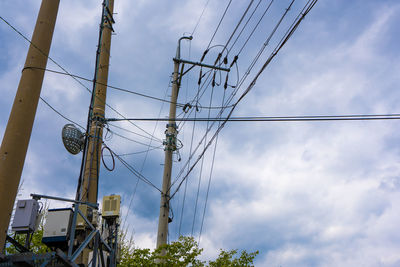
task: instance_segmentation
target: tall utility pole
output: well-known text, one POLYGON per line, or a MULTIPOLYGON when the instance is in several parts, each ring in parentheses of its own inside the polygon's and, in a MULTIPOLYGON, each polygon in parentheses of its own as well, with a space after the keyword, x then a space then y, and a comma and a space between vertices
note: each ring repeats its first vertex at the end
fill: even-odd
MULTIPOLYGON (((180 58, 180 42, 184 39, 193 40, 192 36, 188 37, 182 37, 179 39, 175 58, 173 59, 174 63, 174 71, 173 75, 171 101, 169 115, 169 121, 167 125, 165 145, 165 155, 162 190, 161 195, 159 219, 157 241, 157 248, 167 243, 169 216, 170 191, 171 181, 172 159, 173 152, 176 150, 177 130, 176 121, 176 105, 179 91, 180 81, 182 80, 182 76, 195 66, 228 72, 231 69, 222 67, 216 65, 222 54, 219 55, 215 65, 202 64, 204 63, 185 60, 180 58), (192 66, 187 71, 183 72, 184 64, 188 64, 192 66), (179 73, 179 66, 181 62, 182 66, 181 73, 179 73)), ((205 55, 208 51, 203 54, 203 60, 205 55)))
POLYGON ((157 242, 157 248, 167 242, 168 229, 169 217, 169 192, 171 181, 172 159, 173 153, 176 149, 176 144, 177 128, 175 120, 176 118, 176 104, 178 96, 179 88, 179 75, 180 43, 182 39, 187 39, 191 40, 193 37, 181 37, 178 42, 178 45, 176 53, 176 61, 174 58, 174 70, 172 82, 172 91, 169 115, 169 121, 167 125, 165 147, 165 156, 163 178, 162 190, 161 195, 160 208, 158 229, 157 242))
POLYGON ((44 74, 44 70, 46 67, 58 10, 59 4, 59 0, 43 0, 39 12, 32 38, 19 84, 0 149, 0 252, 3 252, 8 227, 19 184, 29 142, 42 86, 44 74))
MULTIPOLYGON (((83 159, 83 167, 78 187, 76 200, 96 204, 98 200, 98 185, 103 129, 105 121, 105 114, 106 96, 108 79, 111 39, 113 29, 112 25, 114 22, 113 16, 114 0, 104 0, 102 15, 100 26, 98 46, 96 56, 96 62, 93 89, 88 118, 88 128, 87 137, 83 159)), ((77 260, 77 263, 88 265, 89 249, 85 249, 77 260)), ((77 232, 78 243, 83 241, 89 233, 85 230, 77 232)), ((91 208, 85 206, 86 211, 84 211, 90 218, 92 215, 91 208)))
POLYGON ((98 195, 98 182, 103 128, 105 120, 105 111, 106 97, 109 67, 110 49, 111 44, 112 26, 114 22, 112 15, 114 4, 114 0, 104 0, 103 5, 103 13, 100 30, 99 42, 96 57, 95 77, 89 113, 89 135, 87 138, 87 149, 85 153, 83 177, 79 195, 79 200, 96 204, 98 195))

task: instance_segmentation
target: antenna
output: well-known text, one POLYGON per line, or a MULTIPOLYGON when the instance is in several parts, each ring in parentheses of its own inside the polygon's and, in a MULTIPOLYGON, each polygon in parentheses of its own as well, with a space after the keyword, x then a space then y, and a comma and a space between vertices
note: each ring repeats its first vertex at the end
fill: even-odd
POLYGON ((69 152, 74 155, 75 155, 82 151, 84 142, 84 136, 83 134, 75 125, 71 124, 67 124, 63 127, 62 132, 62 139, 64 146, 67 150, 69 152))

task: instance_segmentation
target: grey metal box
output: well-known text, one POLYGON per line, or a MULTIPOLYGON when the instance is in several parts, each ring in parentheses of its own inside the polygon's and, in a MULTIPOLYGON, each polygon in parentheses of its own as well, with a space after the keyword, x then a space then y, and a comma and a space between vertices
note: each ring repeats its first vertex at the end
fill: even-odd
POLYGON ((18 200, 17 203, 14 217, 12 225, 12 230, 16 232, 23 232, 34 231, 36 226, 36 221, 38 213, 39 207, 37 200, 32 199, 28 199, 26 200, 18 200))
POLYGON ((62 243, 67 241, 69 236, 69 230, 72 218, 73 211, 69 208, 64 208, 62 209, 49 209, 46 218, 46 222, 44 226, 44 230, 43 235, 42 242, 46 244, 55 243, 62 243))

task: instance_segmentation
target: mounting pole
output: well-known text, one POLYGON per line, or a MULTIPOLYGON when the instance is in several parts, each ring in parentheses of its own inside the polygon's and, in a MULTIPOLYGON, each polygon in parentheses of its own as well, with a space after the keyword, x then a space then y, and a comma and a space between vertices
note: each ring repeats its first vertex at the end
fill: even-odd
POLYGON ((19 84, 0 149, 0 253, 3 251, 8 227, 19 184, 29 142, 42 86, 44 74, 44 70, 46 67, 53 34, 59 5, 59 0, 43 0, 40 8, 32 38, 19 84))
MULTIPOLYGON (((100 27, 99 41, 96 56, 96 62, 93 89, 88 119, 88 127, 86 144, 83 159, 84 164, 78 187, 78 191, 77 200, 91 203, 96 205, 98 200, 98 187, 100 160, 105 113, 106 97, 108 79, 110 52, 111 42, 111 38, 113 30, 112 24, 115 23, 113 16, 114 0, 103 0, 103 9, 100 27)), ((88 265, 88 259, 89 249, 85 248, 83 252, 77 260, 77 263, 88 265)), ((78 242, 82 242, 88 235, 90 231, 81 231, 77 236, 78 242)), ((91 217, 91 208, 86 206, 89 217, 91 217)))
POLYGON ((171 182, 172 159, 173 153, 176 149, 176 140, 177 132, 175 119, 176 117, 176 104, 178 96, 179 88, 179 66, 180 62, 178 60, 180 59, 180 43, 182 39, 186 39, 191 40, 192 36, 188 37, 182 37, 179 39, 176 54, 176 59, 179 59, 174 61, 174 69, 172 83, 172 91, 169 115, 169 120, 167 125, 165 147, 165 155, 162 190, 160 205, 160 209, 158 229, 157 242, 157 248, 162 245, 167 243, 168 228, 169 218, 169 190, 171 182))
POLYGON ((98 195, 98 181, 100 161, 100 157, 102 141, 102 137, 104 122, 107 86, 108 79, 111 37, 113 30, 112 25, 114 22, 112 15, 114 3, 114 0, 105 0, 103 4, 103 13, 98 48, 96 56, 96 63, 95 76, 90 109, 88 139, 87 137, 88 142, 85 161, 82 186, 79 198, 80 201, 84 201, 96 204, 98 195))

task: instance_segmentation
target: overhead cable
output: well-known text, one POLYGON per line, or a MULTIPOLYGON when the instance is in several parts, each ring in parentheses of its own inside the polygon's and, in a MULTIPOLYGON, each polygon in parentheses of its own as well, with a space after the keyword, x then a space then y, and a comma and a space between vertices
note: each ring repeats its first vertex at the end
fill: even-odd
POLYGON ((211 0, 207 0, 207 1, 204 7, 203 8, 203 9, 199 18, 198 19, 196 24, 190 36, 194 36, 193 35, 197 28, 206 9, 210 1, 211 0))
MULTIPOLYGON (((263 19, 266 13, 267 13, 271 6, 274 0, 271 0, 264 12, 256 24, 253 28, 253 29, 248 37, 242 46, 237 55, 240 55, 242 51, 247 44, 250 39, 253 35, 255 31, 258 27, 260 23, 263 19)), ((232 45, 231 50, 233 46, 234 45, 232 45)))
MULTIPOLYGON (((197 212, 198 200, 199 198, 200 188, 202 177, 204 162, 205 157, 202 158, 202 159, 199 175, 197 192, 196 197, 195 205, 193 215, 192 231, 191 232, 191 233, 193 237, 195 223, 197 212)), ((214 90, 214 86, 212 86, 210 99, 209 104, 211 107, 213 98, 214 90)), ((205 145, 207 141, 207 136, 208 132, 206 129, 205 135, 205 140, 204 145, 205 145)), ((208 118, 210 118, 211 113, 211 110, 208 110, 208 118)), ((208 126, 209 122, 207 122, 207 127, 205 128, 208 129, 208 126)))
POLYGON ((154 135, 150 137, 149 136, 143 135, 133 131, 127 129, 116 125, 111 123, 107 123, 108 125, 122 130, 142 137, 150 140, 154 140, 160 143, 164 142, 162 141, 163 140, 154 136, 154 135))
MULTIPOLYGON (((90 93, 92 92, 89 88, 84 85, 77 77, 75 77, 71 74, 63 67, 53 59, 47 54, 45 53, 30 40, 1 16, 0 17, 1 21, 2 20, 9 26, 24 39, 28 42, 43 55, 46 57, 62 70, 64 71, 63 75, 67 75, 71 77, 81 85, 90 93)), ((125 118, 125 116, 124 116, 114 108, 108 104, 106 103, 104 104, 116 113, 123 118, 125 118)), ((132 122, 130 122, 131 124, 145 133, 151 136, 149 133, 137 125, 132 122)), ((37 68, 33 66, 29 66, 31 67, 25 67, 28 68, 37 68)), ((102 101, 99 97, 98 100, 102 101)), ((93 82, 93 79, 89 81, 93 82)))
MULTIPOLYGON (((94 83, 100 85, 105 86, 108 88, 123 92, 128 93, 158 101, 162 102, 176 104, 178 108, 179 107, 184 107, 189 103, 184 103, 174 102, 164 99, 145 94, 134 91, 127 89, 102 83, 97 81, 94 81, 94 83)), ((78 79, 90 82, 93 82, 93 79, 86 78, 81 76, 65 72, 62 72, 50 69, 45 68, 33 67, 26 67, 26 69, 30 68, 31 69, 38 69, 57 74, 69 76, 78 79)), ((216 106, 214 107, 208 107, 206 108, 213 109, 219 109, 222 107, 216 106)))
MULTIPOLYGON (((122 157, 134 155, 141 154, 151 151, 158 149, 162 149, 163 145, 156 147, 140 151, 127 153, 121 153, 117 155, 121 157, 122 157)), ((107 157, 110 155, 103 155, 107 157)))
MULTIPOLYGON (((237 122, 260 122, 289 121, 333 121, 350 120, 354 121, 361 120, 385 120, 400 119, 400 114, 360 114, 356 115, 350 114, 352 115, 315 115, 293 116, 254 116, 238 117, 200 118, 176 118, 176 121, 184 121, 207 122, 214 121, 218 122, 222 121, 237 122)), ((160 118, 132 118, 127 120, 142 121, 168 121, 168 119, 160 118)), ((107 119, 113 121, 119 121, 123 119, 107 119)))
MULTIPOLYGON (((315 5, 318 0, 309 0, 306 4, 300 14, 295 20, 282 39, 274 51, 267 60, 244 92, 234 104, 225 120, 221 123, 203 151, 200 154, 189 170, 186 174, 181 180, 173 194, 170 194, 170 198, 172 199, 174 195, 178 192, 181 186, 184 181, 200 160, 204 155, 206 151, 212 143, 218 134, 224 127, 227 122, 232 115, 233 112, 244 97, 254 86, 257 80, 261 74, 280 50, 287 41, 293 34, 298 27, 301 22, 304 18, 315 5)), ((171 183, 170 190, 173 185, 171 183)), ((353 117, 348 119, 354 119, 353 117)))
MULTIPOLYGON (((132 142, 142 145, 147 146, 149 145, 142 142, 135 140, 120 134, 110 130, 111 133, 119 137, 132 142)), ((155 146, 150 146, 150 148, 154 148, 155 149, 160 148, 155 146)))
MULTIPOLYGON (((230 102, 236 94, 239 89, 247 77, 250 73, 251 69, 254 67, 255 63, 254 60, 251 65, 247 70, 243 78, 239 81, 239 78, 237 84, 235 87, 235 90, 231 93, 225 105, 221 108, 219 112, 218 117, 221 117, 226 108, 231 108, 235 105, 229 105, 230 102)), ((280 24, 280 23, 286 15, 292 5, 294 1, 295 0, 293 0, 288 7, 275 28, 276 29, 280 24)), ((201 140, 194 150, 193 154, 189 155, 189 160, 197 150, 202 142, 203 142, 205 138, 205 134, 201 139, 201 140)), ((251 34, 253 34, 256 27, 257 27, 261 20, 269 9, 273 1, 271 1, 260 20, 259 21, 256 26, 253 30, 251 34)), ((184 166, 179 173, 177 177, 180 177, 182 174, 187 165, 189 161, 188 159, 185 164, 184 166)), ((265 46, 269 43, 269 40, 275 32, 277 30, 273 30, 269 37, 267 39, 266 45, 264 42, 264 50, 265 46)), ((215 121, 211 124, 211 126, 206 130, 206 134, 208 132, 214 127, 215 121)), ((237 68, 238 68, 237 63, 237 55, 232 63, 235 62, 237 68)), ((208 50, 207 49, 203 55, 203 59, 204 57, 208 50)), ((258 58, 261 54, 262 50, 257 57, 256 62, 258 58)), ((176 180, 171 184, 173 185, 176 181, 176 180)), ((210 83, 209 83, 206 88, 208 87, 210 83)), ((208 79, 210 75, 206 78, 208 79)), ((186 114, 183 116, 186 117, 186 114)))
POLYGON ((156 186, 148 179, 139 172, 132 166, 128 163, 119 155, 112 150, 110 148, 111 153, 133 174, 139 179, 157 190, 157 191, 162 192, 157 186, 156 186))
POLYGON ((236 43, 240 37, 246 27, 253 16, 255 12, 258 8, 262 1, 263 0, 259 0, 258 4, 256 6, 253 11, 250 15, 246 22, 242 28, 238 35, 235 39, 235 40, 231 46, 229 50, 228 48, 228 53, 229 53, 236 43))
MULTIPOLYGON (((125 217, 124 223, 126 223, 126 221, 130 212, 131 212, 131 206, 132 204, 137 191, 137 189, 139 185, 139 179, 137 179, 132 193, 131 196, 128 207, 126 216, 125 217)), ((154 150, 154 148, 151 148, 152 143, 153 139, 150 139, 149 143, 148 144, 147 150, 141 165, 140 172, 143 172, 144 167, 146 162, 148 158, 149 151, 154 150)), ((171 84, 172 77, 171 77, 168 82, 165 92, 164 96, 164 100, 167 96, 167 94, 169 87, 170 82, 171 84)), ((159 112, 158 117, 162 116, 161 115, 162 110, 164 106, 164 102, 162 102, 159 112)), ((154 135, 158 125, 158 123, 156 123, 153 129, 153 137, 154 135)), ((157 148, 162 148, 163 145, 162 145, 157 148)), ((162 140, 161 141, 163 144, 162 140)))
MULTIPOLYGON (((205 217, 208 201, 209 193, 211 185, 212 176, 214 168, 215 159, 217 146, 218 140, 218 135, 217 135, 214 146, 214 148, 211 165, 209 177, 207 187, 206 196, 203 211, 202 217, 199 234, 198 243, 199 244, 200 244, 203 228, 205 217)), ((225 91, 224 92, 222 100, 222 103, 224 103, 225 97, 225 91)), ((219 125, 217 126, 220 126, 220 122, 219 125)), ((187 183, 187 178, 186 181, 187 183)))
MULTIPOLYGON (((246 15, 254 1, 255 0, 251 0, 245 11, 242 15, 242 16, 234 29, 229 38, 224 47, 224 49, 226 49, 236 32, 246 15)), ((223 52, 222 50, 221 54, 223 52)))
POLYGON ((212 37, 206 49, 206 51, 207 51, 211 44, 221 24, 225 16, 230 5, 232 1, 233 0, 229 0, 229 1, 221 18, 215 31, 214 32, 212 37))
POLYGON ((64 119, 76 125, 85 131, 86 131, 86 129, 78 123, 68 118, 59 111, 56 109, 50 104, 42 97, 40 95, 40 100, 44 103, 57 114, 63 118, 64 119))

